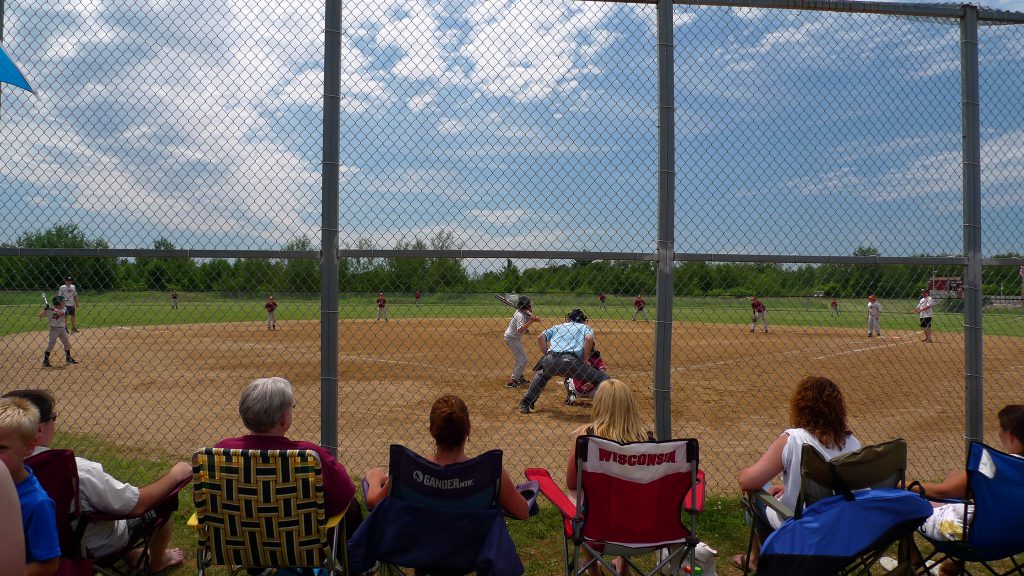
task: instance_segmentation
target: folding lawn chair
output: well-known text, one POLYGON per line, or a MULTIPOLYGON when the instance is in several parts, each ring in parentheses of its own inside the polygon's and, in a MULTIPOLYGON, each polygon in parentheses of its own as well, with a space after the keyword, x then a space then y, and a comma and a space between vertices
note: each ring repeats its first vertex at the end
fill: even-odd
POLYGON ((258 450, 203 448, 193 454, 195 516, 188 522, 199 532, 197 559, 200 576, 211 566, 228 566, 232 573, 253 568, 324 569, 320 574, 348 574, 346 547, 341 545, 341 558, 337 557, 339 542, 345 542, 344 512, 327 520, 325 515, 321 466, 318 453, 310 450, 258 450))
POLYGON ((1024 562, 1016 556, 1024 553, 1024 464, 1024 458, 1010 455, 979 442, 972 442, 969 448, 966 470, 968 479, 968 500, 935 500, 940 502, 959 503, 965 506, 964 518, 968 518, 966 506, 973 506, 973 521, 964 523, 961 539, 953 541, 939 541, 925 538, 934 548, 924 565, 949 559, 959 562, 965 575, 971 573, 965 563, 979 563, 989 574, 1024 574, 1024 562), (996 567, 993 563, 1005 559, 1006 568, 996 567))
POLYGON ((57 514, 57 521, 62 557, 58 574, 62 576, 75 576, 96 573, 114 576, 142 573, 149 573, 149 543, 156 531, 167 522, 178 508, 178 494, 189 482, 181 482, 168 496, 145 511, 136 515, 117 515, 85 512, 81 509, 78 472, 73 451, 56 449, 42 452, 26 459, 25 463, 33 470, 40 483, 54 501, 57 514), (153 517, 121 550, 99 557, 89 556, 82 543, 82 538, 89 522, 129 520, 137 519, 152 513, 153 517), (135 561, 131 562, 129 552, 141 549, 135 561))
MULTIPOLYGON (((801 517, 805 508, 818 501, 836 495, 864 489, 903 488, 905 484, 905 474, 907 458, 907 443, 900 438, 891 441, 862 448, 856 451, 841 455, 830 461, 825 459, 817 449, 810 445, 803 445, 801 453, 801 488, 794 509, 790 509, 768 493, 762 490, 750 492, 740 500, 751 521, 751 526, 745 558, 750 558, 756 538, 761 545, 773 530, 763 512, 766 507, 774 509, 779 516, 784 519, 801 517)), ((879 559, 887 546, 881 546, 865 551, 861 558, 846 568, 855 572, 859 566, 870 566, 879 559)), ((905 546, 900 547, 901 560, 910 550, 905 546)), ((744 565, 744 575, 751 572, 749 565, 744 565)))
MULTIPOLYGON (((932 506, 920 495, 901 489, 888 488, 850 491, 820 500, 805 508, 799 518, 795 516, 787 520, 765 539, 757 567, 759 576, 824 575, 847 573, 871 574, 873 562, 865 563, 865 557, 874 558, 874 552, 884 550, 895 541, 911 538, 914 531, 931 514, 932 506)), ((913 572, 909 558, 905 553, 903 560, 885 574, 892 575, 909 575, 913 572)))
POLYGON ((434 463, 399 445, 391 445, 389 460, 390 493, 370 513, 348 543, 353 573, 367 571, 379 560, 385 573, 404 573, 399 567, 413 568, 419 573, 446 575, 470 573, 519 576, 524 570, 508 531, 499 503, 502 469, 502 451, 492 450, 464 462, 442 466, 434 463))
POLYGON ((668 567, 676 575, 682 562, 689 558, 692 564, 694 551, 700 542, 696 536, 696 515, 703 510, 704 485, 703 472, 699 470, 699 447, 696 439, 641 442, 622 444, 594 436, 580 436, 576 441, 577 475, 577 506, 573 504, 555 483, 547 470, 536 468, 526 469, 526 478, 539 482, 540 492, 551 501, 563 516, 563 555, 566 575, 583 575, 595 563, 616 574, 609 558, 617 555, 625 558, 629 570, 638 574, 653 575, 668 567), (638 567, 633 557, 661 550, 667 549, 652 570, 645 572, 638 567), (681 520, 683 510, 689 514, 689 527, 681 520), (581 550, 592 556, 589 561, 581 557, 581 550))

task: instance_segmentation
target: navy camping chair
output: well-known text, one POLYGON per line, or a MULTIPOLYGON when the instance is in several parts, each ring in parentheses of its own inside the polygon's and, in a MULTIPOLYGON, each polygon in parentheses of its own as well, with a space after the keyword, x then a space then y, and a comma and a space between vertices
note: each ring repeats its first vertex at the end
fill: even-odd
POLYGON ((1002 452, 982 443, 972 442, 969 448, 967 468, 969 498, 964 500, 942 500, 948 503, 954 502, 973 507, 973 521, 965 523, 961 539, 954 541, 938 541, 926 539, 935 549, 926 559, 925 565, 950 559, 961 563, 980 563, 990 574, 1024 574, 1024 563, 1013 557, 1024 553, 1024 482, 1024 459, 1002 452), (991 563, 1007 559, 1006 565, 1002 570, 991 563))
POLYGON ((371 512, 349 541, 349 560, 352 573, 362 573, 379 561, 386 572, 404 573, 398 567, 414 568, 419 572, 448 575, 469 573, 517 576, 523 574, 524 569, 507 529, 499 502, 499 492, 502 474, 502 451, 492 450, 464 462, 443 466, 433 463, 401 445, 391 445, 389 463, 390 493, 371 512))
MULTIPOLYGON (((902 489, 887 488, 851 491, 820 500, 804 509, 802 515, 788 519, 765 539, 758 564, 758 574, 762 576, 779 576, 795 574, 819 575, 849 573, 870 573, 871 563, 864 563, 865 554, 877 550, 883 550, 891 544, 907 537, 931 514, 932 507, 927 500, 914 493, 902 489)), ((910 573, 910 562, 904 562, 889 574, 910 573)))

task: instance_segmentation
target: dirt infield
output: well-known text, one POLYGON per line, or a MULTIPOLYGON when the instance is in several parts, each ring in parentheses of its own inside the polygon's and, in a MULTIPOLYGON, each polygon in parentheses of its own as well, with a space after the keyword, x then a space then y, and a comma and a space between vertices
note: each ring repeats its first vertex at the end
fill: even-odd
MULTIPOLYGON (((859 329, 779 327, 766 334, 735 325, 681 323, 673 326, 672 419, 676 437, 699 437, 711 492, 733 492, 735 470, 752 462, 785 426, 788 394, 797 378, 814 372, 832 377, 845 388, 853 430, 865 444, 899 436, 911 442, 911 477, 933 477, 960 465, 963 451, 963 341, 960 335, 939 333, 934 344, 921 343, 915 333, 892 333, 881 339, 869 339, 859 329)), ((63 367, 59 343, 54 354, 56 368, 44 371, 39 364, 46 336, 40 332, 3 337, 2 389, 40 387, 56 393, 61 429, 105 439, 127 447, 185 457, 196 448, 243 431, 236 412, 238 392, 252 377, 282 375, 296 386, 296 418, 291 437, 315 440, 319 437, 319 326, 317 322, 280 322, 278 331, 267 331, 262 323, 246 323, 88 329, 74 335, 73 346, 80 365, 63 367)), ((357 475, 370 465, 385 465, 387 445, 395 441, 428 453, 427 415, 432 400, 445 391, 465 397, 474 419, 469 452, 500 448, 506 451, 506 466, 518 475, 528 465, 563 470, 573 430, 588 419, 588 406, 564 406, 564 391, 554 380, 542 396, 536 413, 525 417, 514 410, 524 391, 504 388, 512 361, 501 337, 507 319, 404 319, 387 322, 347 321, 340 324, 339 437, 341 460, 357 475)), ((632 385, 653 423, 653 323, 594 320, 593 325, 610 373, 632 385)), ((1005 403, 1024 401, 1019 391, 1024 369, 1022 338, 985 337, 986 439, 996 444, 994 413, 1005 403)), ((539 354, 532 338, 526 341, 531 364, 539 354)))

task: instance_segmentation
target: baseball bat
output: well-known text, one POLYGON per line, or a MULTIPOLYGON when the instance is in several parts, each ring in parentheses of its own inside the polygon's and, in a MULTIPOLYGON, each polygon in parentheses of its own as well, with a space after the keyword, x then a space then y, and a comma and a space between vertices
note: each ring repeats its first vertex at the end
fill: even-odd
POLYGON ((46 295, 44 291, 42 294, 42 299, 44 303, 44 308, 50 308, 49 303, 46 295))
POLYGON ((506 305, 514 309, 516 309, 516 304, 508 300, 507 298, 500 294, 495 294, 494 297, 506 305))

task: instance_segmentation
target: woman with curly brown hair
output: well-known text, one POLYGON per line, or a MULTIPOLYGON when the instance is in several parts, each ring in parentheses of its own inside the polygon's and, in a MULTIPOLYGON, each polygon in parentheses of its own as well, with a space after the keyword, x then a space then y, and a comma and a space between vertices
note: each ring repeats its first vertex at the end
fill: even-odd
MULTIPOLYGON (((790 509, 794 507, 800 490, 801 478, 800 471, 802 446, 811 443, 827 460, 857 450, 861 446, 848 427, 845 403, 840 389, 834 382, 822 376, 808 376, 799 382, 791 398, 789 419, 791 428, 784 430, 755 464, 740 471, 738 475, 739 486, 744 492, 765 489, 790 509), (782 485, 770 485, 771 481, 781 473, 782 485)), ((782 521, 773 509, 765 508, 765 516, 772 529, 778 528, 782 521)), ((740 555, 733 559, 733 563, 741 567, 746 560, 740 555)), ((756 557, 751 557, 751 568, 755 567, 756 557)))

